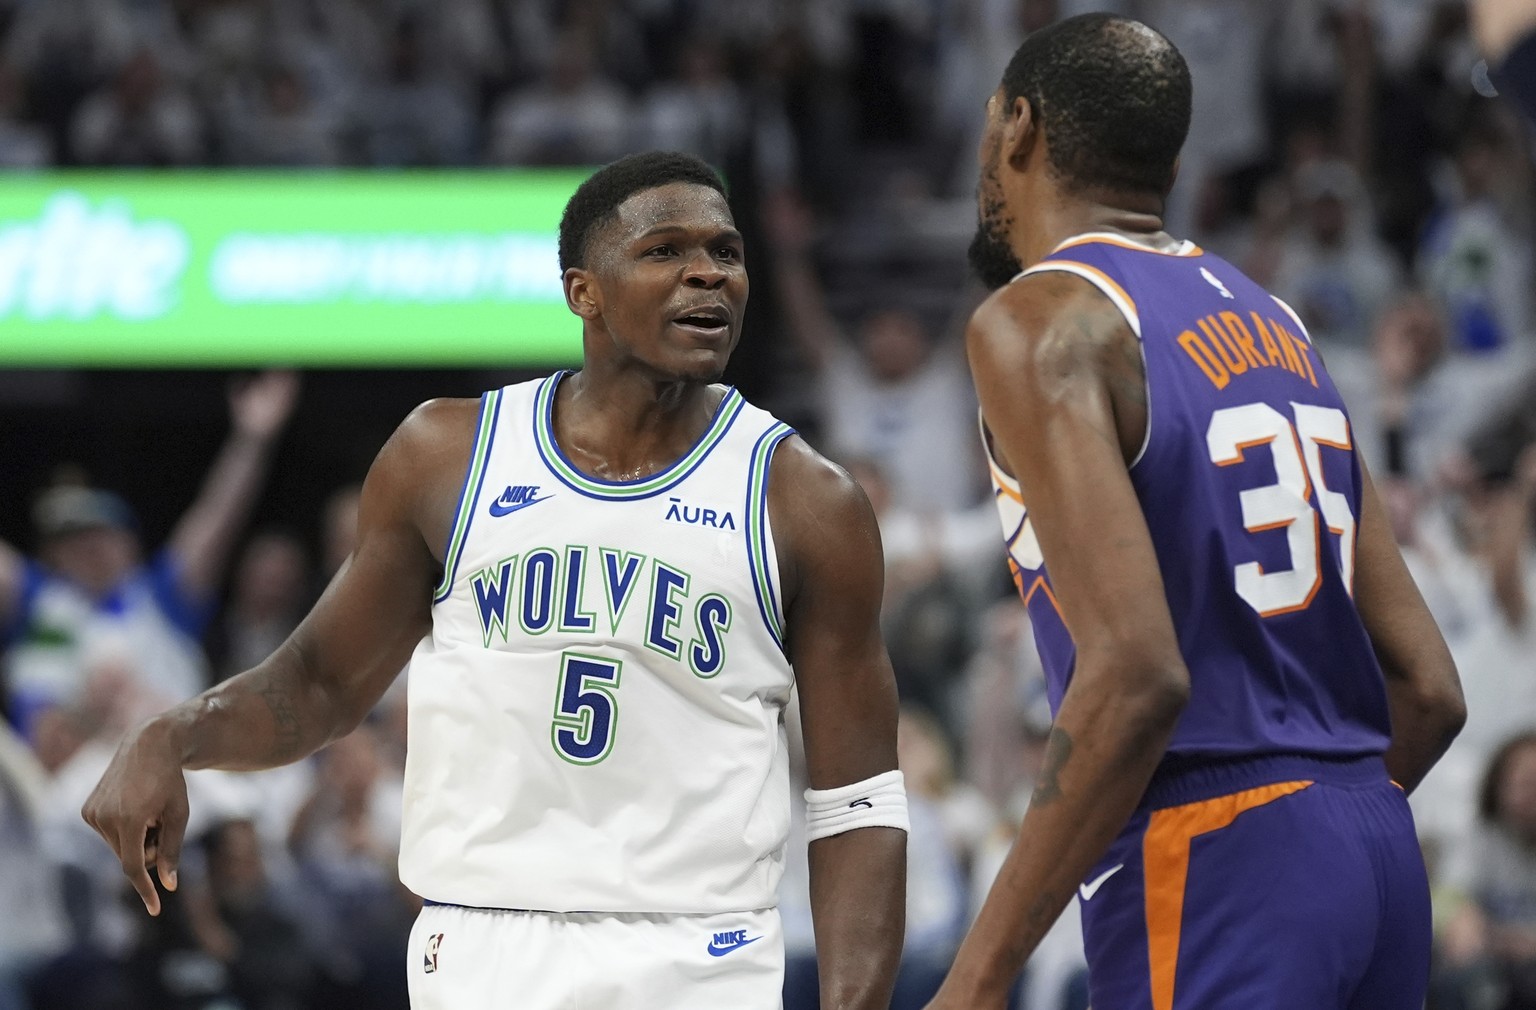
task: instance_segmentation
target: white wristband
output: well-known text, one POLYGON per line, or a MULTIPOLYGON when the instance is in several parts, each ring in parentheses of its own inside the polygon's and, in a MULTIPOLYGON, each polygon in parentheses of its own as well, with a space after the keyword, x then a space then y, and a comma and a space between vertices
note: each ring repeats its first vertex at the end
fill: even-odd
POLYGON ((891 770, 856 783, 826 790, 805 789, 807 836, 809 842, 865 827, 886 827, 909 831, 909 822, 903 775, 899 770, 891 770))

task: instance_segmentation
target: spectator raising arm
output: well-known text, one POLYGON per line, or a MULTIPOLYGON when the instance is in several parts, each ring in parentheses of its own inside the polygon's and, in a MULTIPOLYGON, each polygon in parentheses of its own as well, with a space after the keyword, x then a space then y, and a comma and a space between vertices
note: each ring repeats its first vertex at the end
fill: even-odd
POLYGON ((827 306, 824 286, 816 275, 810 249, 814 240, 814 222, 810 210, 798 196, 781 192, 770 199, 765 218, 770 237, 779 307, 802 358, 811 371, 819 373, 824 370, 833 351, 844 338, 840 327, 827 306))
MULTIPOLYGON (((267 470, 271 448, 292 413, 299 389, 299 376, 290 372, 267 372, 231 390, 229 398, 232 432, 211 466, 196 499, 174 528, 168 547, 177 565, 183 590, 193 597, 206 597, 214 591, 221 580, 234 543, 249 514, 267 470)), ((0 575, 0 602, 3 602, 3 575, 0 575)))

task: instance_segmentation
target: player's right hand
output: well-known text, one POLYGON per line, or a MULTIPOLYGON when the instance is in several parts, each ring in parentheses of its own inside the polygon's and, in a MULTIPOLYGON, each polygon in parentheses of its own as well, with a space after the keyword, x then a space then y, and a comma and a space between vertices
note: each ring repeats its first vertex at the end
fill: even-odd
POLYGON ((156 868, 162 885, 169 891, 177 890, 176 876, 188 815, 188 798, 178 752, 162 725, 152 721, 131 732, 124 738, 106 771, 82 809, 82 818, 107 841, 119 858, 122 868, 151 915, 159 915, 161 904, 149 871, 156 868))

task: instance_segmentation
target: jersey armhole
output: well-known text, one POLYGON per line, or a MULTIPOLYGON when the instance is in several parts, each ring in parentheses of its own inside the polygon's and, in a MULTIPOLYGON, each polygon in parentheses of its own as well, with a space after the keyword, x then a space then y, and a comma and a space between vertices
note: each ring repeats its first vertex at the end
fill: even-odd
POLYGON ((1306 327, 1296 311, 1287 303, 1276 295, 1269 295, 1273 300, 1290 318, 1297 326, 1301 335, 1309 345, 1313 343, 1306 327))
POLYGON ((1017 479, 1006 471, 997 459, 991 434, 982 410, 978 407, 977 411, 978 433, 986 462, 995 485, 1004 489, 1022 502, 1021 489, 1017 479))
POLYGON ((455 512, 449 541, 445 548, 442 579, 434 591, 432 601, 434 605, 448 598, 451 594, 459 562, 472 522, 474 508, 479 499, 495 434, 503 390, 497 389, 482 395, 473 449, 455 512))
MULTIPOLYGON (((1134 302, 1119 283, 1102 271, 1092 266, 1074 261, 1047 260, 1025 270, 1018 277, 1053 271, 1070 273, 1091 283, 1118 309, 1135 335, 1142 358, 1143 383, 1147 404, 1146 424, 1141 444, 1135 456, 1127 465, 1128 471, 1135 469, 1147 453, 1152 438, 1153 410, 1149 365, 1138 312, 1134 302)), ((988 459, 995 469, 991 453, 988 451, 988 459)))
POLYGON ((751 579, 760 615, 770 635, 781 650, 785 649, 783 614, 777 584, 778 562, 769 524, 767 495, 773 455, 778 445, 795 430, 781 422, 776 422, 758 438, 750 456, 744 513, 744 523, 751 579))

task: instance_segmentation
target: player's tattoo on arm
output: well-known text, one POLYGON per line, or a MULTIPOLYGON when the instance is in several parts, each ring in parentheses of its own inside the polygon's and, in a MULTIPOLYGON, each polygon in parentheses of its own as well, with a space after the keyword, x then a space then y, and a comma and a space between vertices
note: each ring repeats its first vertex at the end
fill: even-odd
MULTIPOLYGON (((1067 899, 1061 897, 1053 891, 1047 890, 1040 893, 1031 904, 1027 913, 1029 926, 1043 932, 1049 929, 1059 914, 1067 899)), ((1024 951, 1026 957, 1029 951, 1024 951)))
POLYGON ((1060 798, 1062 791, 1059 779, 1062 770, 1070 758, 1073 748, 1073 742, 1069 734, 1058 727, 1053 727, 1050 731, 1046 744, 1046 752, 1039 782, 1033 794, 1032 805, 1045 806, 1060 798))
POLYGON ((259 696, 266 706, 272 719, 274 733, 270 752, 274 758, 281 759, 297 750, 301 742, 302 727, 293 693, 297 686, 291 682, 285 683, 275 677, 259 690, 259 696))

